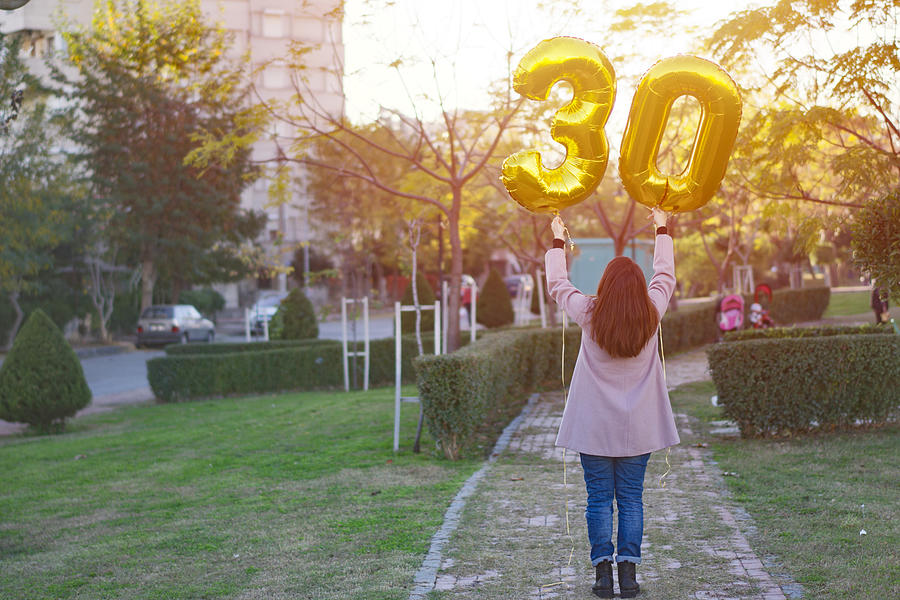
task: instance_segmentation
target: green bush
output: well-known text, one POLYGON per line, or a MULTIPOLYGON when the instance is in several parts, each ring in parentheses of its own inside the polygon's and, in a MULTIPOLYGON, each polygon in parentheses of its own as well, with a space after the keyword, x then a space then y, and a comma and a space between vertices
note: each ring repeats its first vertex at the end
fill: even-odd
POLYGON ((274 328, 270 326, 270 337, 286 340, 296 340, 317 338, 319 332, 314 307, 301 288, 294 288, 281 303, 273 320, 278 320, 274 328))
POLYGON ((669 354, 703 345, 715 341, 719 335, 719 331, 716 320, 716 306, 712 303, 698 305, 684 305, 677 311, 667 311, 663 318, 661 325, 664 352, 669 354))
POLYGON ((540 315, 540 303, 539 294, 544 294, 545 304, 545 310, 547 310, 547 304, 552 303, 552 302, 546 294, 546 277, 539 277, 536 270, 532 275, 535 281, 535 285, 530 308, 530 312, 535 315, 540 315))
POLYGON ((476 311, 477 315, 477 322, 489 328, 499 327, 513 323, 515 317, 510 294, 500 274, 495 269, 491 269, 482 291, 478 294, 476 311))
POLYGON ((174 356, 208 354, 224 354, 240 352, 257 352, 304 347, 333 346, 341 346, 340 341, 312 338, 301 340, 277 340, 250 342, 228 343, 229 342, 202 344, 171 344, 164 348, 167 355, 174 356))
POLYGON ((179 296, 179 303, 192 305, 201 313, 209 318, 213 317, 215 313, 225 308, 225 298, 218 292, 209 287, 200 289, 182 291, 179 296))
MULTIPOLYGON (((459 458, 462 451, 471 446, 483 426, 493 421, 493 416, 522 405, 531 391, 545 386, 562 387, 560 361, 562 350, 562 329, 542 329, 532 328, 491 333, 449 355, 419 357, 414 362, 427 426, 446 456, 452 460, 459 458)), ((570 379, 580 342, 580 328, 571 327, 566 330, 566 380, 570 379)))
POLYGON ((715 344, 708 349, 709 367, 725 416, 737 422, 743 437, 749 437, 800 432, 816 428, 830 428, 852 424, 859 420, 881 424, 900 406, 900 336, 863 334, 750 340, 715 344))
POLYGON ((815 337, 838 335, 871 334, 893 334, 893 328, 882 325, 867 324, 860 326, 839 326, 803 327, 792 327, 788 328, 780 327, 765 329, 750 329, 725 333, 724 341, 729 342, 757 339, 815 337))
MULTIPOLYGON (((419 305, 423 307, 429 307, 433 306, 436 299, 435 294, 430 284, 420 271, 417 271, 417 290, 419 305)), ((415 333, 415 311, 410 311, 401 313, 401 330, 404 334, 415 333)), ((434 331, 434 310, 423 310, 421 314, 420 331, 424 333, 434 331)), ((405 306, 413 305, 414 303, 412 287, 410 283, 405 289, 401 299, 401 304, 405 306)))
MULTIPOLYGON (((777 324, 788 325, 821 319, 829 304, 831 291, 829 287, 812 287, 797 289, 781 289, 773 291, 773 299, 767 308, 771 317, 777 324)), ((744 295, 747 312, 744 323, 748 323, 749 306, 753 301, 752 295, 744 295)))
MULTIPOLYGON (((342 347, 340 342, 329 340, 307 340, 307 344, 300 341, 239 344, 188 345, 193 349, 203 347, 199 352, 186 351, 176 346, 166 347, 167 356, 152 359, 147 362, 148 378, 151 388, 158 399, 168 402, 210 397, 335 388, 343 386, 342 347)), ((370 386, 391 385, 395 382, 395 342, 394 337, 370 341, 370 386)), ((404 383, 415 382, 413 360, 417 354, 415 336, 405 335, 402 339, 402 374, 404 383)), ((433 351, 433 335, 422 334, 425 352, 433 351)), ((349 357, 351 365, 355 359, 357 373, 362 377, 363 357, 349 357)), ((348 345, 348 351, 363 350, 363 342, 348 345)))
POLYGON ((20 330, 9 353, 0 368, 0 418, 9 421, 26 423, 42 431, 62 430, 67 419, 89 404, 92 395, 85 379, 80 361, 58 328, 42 310, 35 309, 20 330))
MULTIPOLYGON (((716 318, 718 304, 714 302, 697 305, 682 305, 679 311, 668 311, 664 316, 662 323, 663 340, 666 353, 676 352, 716 341, 720 334, 716 318)), ((770 314, 777 323, 787 325, 821 319, 828 304, 830 296, 830 289, 822 287, 810 288, 776 290, 768 307, 770 314)), ((745 305, 745 324, 749 323, 749 306, 753 301, 752 295, 744 295, 745 305)), ((744 333, 752 331, 770 331, 768 330, 743 330, 725 335, 747 335, 751 337, 764 334, 744 333)))

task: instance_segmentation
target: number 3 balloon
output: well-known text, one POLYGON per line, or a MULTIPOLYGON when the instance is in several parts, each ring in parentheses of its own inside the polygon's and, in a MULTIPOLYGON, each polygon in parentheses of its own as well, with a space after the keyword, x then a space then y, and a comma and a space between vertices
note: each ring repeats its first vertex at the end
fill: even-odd
POLYGON ((558 37, 543 41, 525 55, 514 72, 514 89, 526 97, 545 101, 552 86, 559 81, 567 79, 573 86, 573 98, 571 102, 557 111, 551 125, 551 136, 567 148, 566 160, 556 169, 545 170, 538 151, 523 151, 508 157, 502 165, 502 181, 514 200, 532 212, 554 212, 582 201, 593 192, 603 177, 608 161, 609 149, 604 127, 613 104, 615 93, 615 75, 611 63, 597 46, 580 39, 569 37, 558 37))
MULTIPOLYGON (((737 86, 723 69, 710 61, 693 56, 683 55, 660 60, 644 75, 634 96, 622 142, 619 170, 625 188, 635 200, 650 207, 659 206, 668 211, 688 211, 701 207, 709 201, 723 178, 741 118, 741 102, 737 86), (701 104, 702 114, 689 161, 681 175, 661 174, 656 165, 659 148, 673 102, 682 95, 695 96, 701 104)), ((557 112, 551 125, 551 136, 567 148, 566 160, 557 169, 545 170, 537 151, 519 152, 507 158, 502 165, 502 180, 513 199, 532 212, 555 212, 584 200, 596 189, 604 174, 608 159, 608 145, 604 130, 615 97, 615 77, 612 65, 597 46, 576 38, 560 37, 542 41, 522 58, 514 74, 514 89, 532 99, 545 100, 551 87, 560 80, 568 80, 574 88, 573 100, 557 112)))
POLYGON ((633 199, 649 207, 659 206, 666 211, 690 211, 705 205, 715 193, 724 175, 740 122, 742 104, 736 84, 722 68, 708 60, 688 55, 665 58, 652 66, 640 81, 632 103, 622 143, 619 169, 623 184, 633 199), (668 176, 660 173, 656 165, 658 152, 673 102, 683 94, 697 98, 701 106, 701 118, 688 163, 681 174, 668 176))

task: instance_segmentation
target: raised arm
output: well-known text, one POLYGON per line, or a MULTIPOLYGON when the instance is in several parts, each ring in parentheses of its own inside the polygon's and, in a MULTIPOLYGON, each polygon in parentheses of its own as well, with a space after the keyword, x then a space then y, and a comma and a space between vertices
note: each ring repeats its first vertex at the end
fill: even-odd
POLYGON ((648 291, 651 300, 656 307, 661 318, 665 313, 676 285, 674 265, 674 243, 672 238, 668 233, 667 224, 668 214, 658 208, 653 208, 651 214, 651 218, 654 222, 656 233, 653 264, 654 274, 650 281, 648 291))
POLYGON ((553 247, 545 255, 545 268, 548 292, 551 297, 564 311, 568 316, 582 327, 585 320, 589 299, 569 282, 565 255, 564 230, 565 226, 558 215, 551 224, 554 235, 553 247))

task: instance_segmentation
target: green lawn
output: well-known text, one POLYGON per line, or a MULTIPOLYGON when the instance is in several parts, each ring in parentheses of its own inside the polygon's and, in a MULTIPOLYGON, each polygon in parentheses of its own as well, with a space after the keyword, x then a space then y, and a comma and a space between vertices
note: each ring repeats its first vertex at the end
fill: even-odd
MULTIPOLYGON (((738 474, 725 479, 735 499, 754 517, 758 533, 751 537, 751 544, 761 557, 772 556, 805 588, 805 597, 823 600, 900 597, 900 504, 898 498, 900 475, 900 425, 895 423, 881 428, 804 436, 789 439, 747 440, 709 436, 714 456, 721 470, 738 474)), ((705 423, 722 418, 718 408, 711 407, 709 399, 716 389, 709 382, 683 386, 671 394, 676 410, 690 413, 705 423)))
POLYGON ((841 316, 857 315, 865 313, 871 313, 871 309, 870 305, 871 295, 871 291, 856 291, 852 292, 831 293, 829 304, 823 316, 825 318, 841 316))
POLYGON ((392 453, 393 389, 366 392, 324 392, 126 408, 77 420, 64 436, 0 438, 0 598, 226 598, 405 599, 432 536, 461 483, 481 464, 474 460, 452 463, 437 457, 432 439, 425 437, 423 455, 410 452, 417 414, 417 405, 404 405, 401 453, 392 453))

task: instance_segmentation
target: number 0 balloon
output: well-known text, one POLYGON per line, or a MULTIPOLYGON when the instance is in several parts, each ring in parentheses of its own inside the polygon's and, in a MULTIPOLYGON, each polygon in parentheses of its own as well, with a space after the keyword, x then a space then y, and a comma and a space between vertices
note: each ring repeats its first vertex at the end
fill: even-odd
POLYGON ((553 84, 563 80, 569 81, 573 88, 573 100, 557 111, 551 125, 551 136, 567 148, 566 160, 557 168, 548 170, 543 167, 538 151, 523 151, 508 157, 502 165, 502 181, 513 199, 532 212, 555 212, 584 200, 593 192, 603 177, 608 161, 609 150, 604 128, 615 98, 615 75, 611 63, 597 46, 580 39, 569 37, 558 37, 542 41, 523 57, 514 74, 514 89, 526 97, 545 101, 553 84))
POLYGON ((633 199, 649 207, 659 206, 668 211, 690 211, 705 205, 715 193, 724 175, 740 122, 742 105, 737 86, 728 74, 716 64, 696 56, 682 55, 661 60, 650 68, 640 82, 634 96, 621 146, 620 175, 626 189, 633 199), (673 102, 682 95, 690 95, 698 99, 702 109, 700 122, 688 163, 680 175, 667 175, 660 173, 656 165, 659 148, 673 102))

